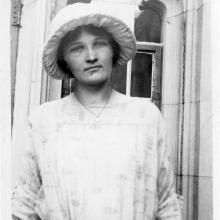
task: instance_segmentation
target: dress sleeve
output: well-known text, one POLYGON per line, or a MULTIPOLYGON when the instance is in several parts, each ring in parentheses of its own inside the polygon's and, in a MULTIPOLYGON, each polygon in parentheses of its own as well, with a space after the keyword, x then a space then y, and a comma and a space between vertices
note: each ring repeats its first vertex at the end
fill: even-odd
POLYGON ((177 198, 177 194, 175 192, 174 185, 173 172, 171 164, 170 151, 168 147, 166 139, 164 122, 161 116, 160 114, 159 118, 158 145, 158 164, 159 162, 157 187, 158 199, 159 201, 157 215, 156 219, 159 220, 181 220, 181 210, 179 202, 177 198))
POLYGON ((38 166, 36 153, 34 149, 34 144, 33 137, 34 133, 32 129, 31 123, 29 122, 27 130, 27 137, 25 140, 25 149, 22 154, 21 161, 21 165, 19 175, 18 182, 14 190, 12 197, 12 212, 13 218, 17 217, 18 219, 25 220, 40 220, 35 211, 37 195, 41 186, 41 179, 39 170, 38 166))

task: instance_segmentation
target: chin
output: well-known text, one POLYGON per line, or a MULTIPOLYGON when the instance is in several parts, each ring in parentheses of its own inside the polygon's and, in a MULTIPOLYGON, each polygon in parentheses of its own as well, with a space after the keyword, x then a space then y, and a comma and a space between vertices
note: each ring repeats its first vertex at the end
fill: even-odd
POLYGON ((90 80, 85 83, 86 84, 89 86, 100 86, 98 87, 103 86, 107 83, 108 83, 109 80, 105 78, 106 79, 102 79, 90 80))

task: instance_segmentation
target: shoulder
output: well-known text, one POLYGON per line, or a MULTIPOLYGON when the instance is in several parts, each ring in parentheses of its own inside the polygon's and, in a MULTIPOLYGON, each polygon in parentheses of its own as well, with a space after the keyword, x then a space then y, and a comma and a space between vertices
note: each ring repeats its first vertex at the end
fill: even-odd
POLYGON ((67 97, 60 99, 48 102, 45 103, 39 106, 31 112, 28 119, 29 123, 38 125, 39 124, 44 124, 49 123, 53 121, 56 121, 57 117, 65 108, 70 102, 70 98, 68 95, 67 97))
POLYGON ((131 106, 135 106, 137 108, 146 110, 146 111, 157 113, 159 110, 151 101, 149 98, 135 97, 130 97, 130 104, 131 106))
POLYGON ((129 97, 128 106, 129 109, 130 107, 132 111, 136 113, 138 113, 143 116, 158 117, 160 116, 160 112, 157 106, 154 104, 152 102, 149 98, 133 97, 129 97))
POLYGON ((119 93, 118 95, 117 93, 116 103, 118 107, 119 105, 121 110, 125 116, 126 117, 130 117, 131 119, 144 121, 146 121, 142 119, 145 119, 150 122, 155 123, 161 118, 161 113, 157 106, 151 102, 152 101, 148 98, 134 97, 130 97, 119 93))

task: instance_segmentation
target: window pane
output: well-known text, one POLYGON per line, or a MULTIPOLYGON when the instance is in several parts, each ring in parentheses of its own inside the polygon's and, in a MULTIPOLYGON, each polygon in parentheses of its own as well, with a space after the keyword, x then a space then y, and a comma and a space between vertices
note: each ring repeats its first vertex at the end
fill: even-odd
POLYGON ((119 66, 116 68, 114 68, 111 74, 111 79, 110 79, 112 87, 119 92, 124 93, 122 94, 126 94, 126 79, 127 65, 122 65, 124 66, 119 66))
POLYGON ((152 9, 144 9, 135 20, 135 35, 137 39, 137 41, 143 41, 159 43, 161 42, 161 18, 160 14, 156 11, 152 9))
POLYGON ((70 79, 66 79, 62 81, 62 88, 61 97, 64 97, 70 94, 70 79))
POLYGON ((75 82, 74 78, 70 79, 66 79, 62 81, 62 86, 61 97, 64 97, 68 95, 72 92, 74 91, 74 86, 75 88, 74 84, 75 82))
POLYGON ((136 97, 142 97, 151 98, 151 89, 152 69, 152 54, 151 54, 146 51, 144 52, 138 52, 132 62, 131 82, 131 96, 136 97))

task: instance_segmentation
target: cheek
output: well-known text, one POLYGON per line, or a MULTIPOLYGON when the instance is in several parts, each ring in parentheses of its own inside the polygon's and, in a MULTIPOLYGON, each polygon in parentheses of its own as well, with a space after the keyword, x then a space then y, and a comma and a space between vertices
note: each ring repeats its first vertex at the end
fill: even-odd
POLYGON ((68 66, 72 72, 75 72, 80 69, 78 68, 81 66, 80 62, 75 58, 74 60, 72 57, 65 57, 65 60, 68 66))
POLYGON ((112 50, 108 50, 110 51, 107 51, 107 53, 105 53, 102 57, 106 58, 104 59, 105 61, 106 67, 109 68, 107 69, 112 68, 113 64, 113 54, 112 50))

